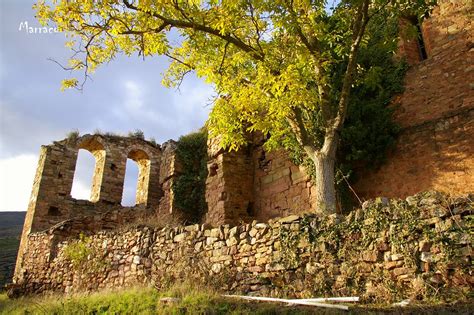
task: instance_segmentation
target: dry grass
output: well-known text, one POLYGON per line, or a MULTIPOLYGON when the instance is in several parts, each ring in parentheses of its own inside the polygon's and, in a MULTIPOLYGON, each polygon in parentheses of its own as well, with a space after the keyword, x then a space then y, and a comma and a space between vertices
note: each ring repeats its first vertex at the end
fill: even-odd
POLYGON ((253 302, 234 299, 224 298, 216 291, 195 283, 181 282, 170 287, 159 291, 149 287, 139 287, 110 291, 103 291, 90 294, 78 294, 70 296, 54 295, 47 295, 31 297, 24 297, 14 300, 8 299, 5 294, 0 294, 0 314, 10 315, 25 314, 160 314, 297 314, 470 314, 473 306, 473 301, 455 304, 430 304, 412 303, 403 308, 392 306, 388 304, 354 305, 349 312, 312 307, 298 306, 290 306, 279 303, 253 302), (173 298, 170 303, 169 298, 173 298))

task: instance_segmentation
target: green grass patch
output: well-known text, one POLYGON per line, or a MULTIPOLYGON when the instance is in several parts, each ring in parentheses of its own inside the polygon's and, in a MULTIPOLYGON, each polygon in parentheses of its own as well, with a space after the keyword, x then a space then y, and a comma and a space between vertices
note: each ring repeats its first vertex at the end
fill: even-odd
MULTIPOLYGON (((0 294, 0 314, 10 315, 21 314, 314 314, 314 308, 283 307, 279 304, 255 303, 232 299, 227 299, 208 289, 195 287, 184 284, 159 292, 152 288, 136 288, 117 291, 105 291, 86 295, 80 294, 67 297, 57 295, 26 297, 13 300, 8 298, 5 294, 0 294), (179 302, 169 303, 160 300, 165 297, 177 298, 179 302)), ((337 314, 333 312, 322 314, 337 314)))
POLYGON ((0 314, 93 314, 156 314, 156 302, 157 292, 147 287, 142 289, 135 289, 113 292, 103 292, 86 295, 77 295, 66 297, 52 295, 48 296, 26 297, 13 300, 8 299, 5 295, 0 295, 0 314))
POLYGON ((467 303, 448 305, 426 305, 414 304, 402 309, 390 307, 390 305, 355 305, 349 313, 337 310, 292 305, 290 306, 277 303, 255 302, 224 298, 219 294, 209 289, 186 284, 179 284, 167 290, 159 291, 149 287, 126 289, 118 291, 104 291, 91 294, 79 294, 71 296, 51 295, 44 296, 24 297, 14 300, 10 299, 4 294, 0 294, 0 314, 10 315, 23 314, 169 314, 293 314, 382 314, 386 313, 395 314, 434 314, 469 314, 473 304, 467 303), (172 298, 178 298, 177 302, 162 302, 163 297, 172 298))

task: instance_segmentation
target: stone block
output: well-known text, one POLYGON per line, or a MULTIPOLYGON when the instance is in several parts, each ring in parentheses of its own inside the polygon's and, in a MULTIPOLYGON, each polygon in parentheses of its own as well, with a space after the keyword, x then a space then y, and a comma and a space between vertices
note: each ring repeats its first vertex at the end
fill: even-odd
POLYGON ((252 238, 256 236, 258 232, 258 229, 254 228, 252 228, 249 232, 250 237, 252 237, 252 238))
POLYGON ((218 238, 212 237, 207 237, 206 240, 206 245, 208 245, 209 246, 214 244, 215 241, 216 243, 217 239, 218 238))
POLYGON ((394 261, 396 261, 404 259, 404 256, 401 254, 392 254, 391 256, 391 260, 394 261))
POLYGON ((389 261, 384 263, 384 268, 388 270, 391 270, 395 268, 403 266, 403 262, 401 261, 389 261))
POLYGON ((186 237, 186 233, 183 233, 176 235, 173 239, 174 242, 180 242, 184 241, 186 237))
POLYGON ((229 246, 237 245, 239 242, 239 240, 234 236, 230 237, 230 238, 226 240, 226 245, 229 246))
POLYGON ((212 272, 216 274, 221 272, 223 268, 223 265, 219 263, 215 263, 217 264, 213 264, 211 267, 212 272))
POLYGON ((292 215, 285 217, 278 220, 278 222, 283 223, 288 223, 296 221, 300 219, 301 218, 297 215, 292 215))
POLYGON ((419 242, 419 251, 422 252, 429 252, 431 248, 432 244, 432 242, 431 241, 423 240, 419 242))
POLYGON ((392 270, 392 272, 395 276, 410 275, 414 273, 416 271, 412 268, 400 267, 392 270))
POLYGON ((382 255, 379 251, 375 250, 371 250, 373 251, 366 251, 361 253, 361 257, 363 261, 368 262, 376 262, 382 259, 382 255))

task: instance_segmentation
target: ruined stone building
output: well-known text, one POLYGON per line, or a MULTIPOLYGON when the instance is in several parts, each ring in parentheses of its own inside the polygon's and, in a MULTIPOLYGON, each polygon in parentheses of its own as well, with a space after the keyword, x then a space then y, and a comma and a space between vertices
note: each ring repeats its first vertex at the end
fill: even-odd
MULTIPOLYGON (((469 1, 440 1, 440 5, 433 10, 432 16, 418 26, 420 38, 400 39, 400 53, 412 65, 405 78, 405 91, 393 101, 396 108, 395 118, 402 128, 396 147, 389 155, 387 163, 376 171, 365 171, 364 175, 355 185, 356 192, 363 199, 381 196, 402 198, 419 192, 433 189, 457 194, 474 191, 474 33, 472 25, 473 11, 469 1)), ((266 152, 258 145, 252 152, 227 153, 209 148, 209 176, 207 183, 209 189, 206 196, 210 210, 208 216, 211 222, 232 222, 247 215, 247 209, 251 208, 250 214, 261 220, 310 209, 313 203, 313 186, 303 168, 295 166, 283 151, 266 152)), ((407 19, 404 24, 417 23, 407 19)))
MULTIPOLYGON (((443 1, 420 27, 423 41, 412 39, 400 40, 400 51, 412 65, 406 76, 405 92, 394 101, 398 106, 395 119, 403 128, 396 147, 389 155, 387 163, 377 170, 368 172, 354 187, 360 197, 365 199, 377 196, 402 197, 432 189, 457 194, 474 192, 474 37, 472 9, 468 1, 443 1)), ((62 140, 41 148, 40 158, 26 217, 16 269, 17 279, 24 268, 23 258, 29 247, 29 235, 63 224, 68 225, 67 233, 92 232, 114 228, 145 214, 159 215, 174 213, 172 184, 179 171, 172 141, 160 146, 138 138, 97 135, 86 135, 81 137, 62 140), (70 196, 78 152, 81 148, 94 154, 96 161, 90 200, 76 200, 70 196), (138 183, 135 207, 121 206, 127 157, 136 161, 139 167, 138 183)), ((208 177, 206 183, 206 198, 208 209, 201 222, 213 226, 268 219, 306 212, 312 208, 314 188, 303 167, 294 166, 284 151, 265 152, 260 143, 255 143, 252 149, 229 153, 218 149, 211 141, 208 147, 208 177)))

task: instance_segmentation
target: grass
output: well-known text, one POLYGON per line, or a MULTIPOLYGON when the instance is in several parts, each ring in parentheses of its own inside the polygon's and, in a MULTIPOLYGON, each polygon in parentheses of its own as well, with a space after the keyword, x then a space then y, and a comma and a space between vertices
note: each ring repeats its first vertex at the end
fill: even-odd
MULTIPOLYGON (((5 294, 0 294, 0 314, 10 315, 21 314, 312 314, 312 309, 281 307, 282 305, 261 303, 256 304, 232 299, 226 299, 211 290, 184 285, 178 285, 170 289, 159 292, 152 288, 135 288, 117 291, 104 291, 87 295, 79 294, 68 297, 55 295, 30 297, 24 297, 14 300, 9 299, 5 294), (179 298, 179 302, 169 303, 159 301, 165 297, 179 298)), ((337 314, 333 312, 324 314, 337 314)))
POLYGON ((257 303, 240 300, 224 298, 214 291, 204 288, 182 283, 167 290, 159 291, 149 287, 125 289, 117 291, 104 291, 91 294, 79 294, 71 296, 50 295, 30 297, 24 297, 14 300, 9 299, 5 294, 0 294, 0 314, 83 314, 253 314, 386 314, 470 314, 473 304, 468 303, 449 305, 425 305, 415 304, 403 309, 382 305, 356 306, 348 312, 334 310, 300 306, 288 306, 276 303, 257 303), (165 297, 177 298, 178 302, 168 303, 161 300, 165 297))

